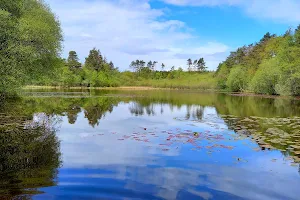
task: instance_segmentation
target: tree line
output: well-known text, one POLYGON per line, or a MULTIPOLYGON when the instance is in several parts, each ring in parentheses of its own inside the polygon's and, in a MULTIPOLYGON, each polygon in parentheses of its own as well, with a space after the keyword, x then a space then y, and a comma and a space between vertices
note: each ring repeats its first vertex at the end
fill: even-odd
POLYGON ((259 94, 280 95, 292 95, 296 96, 300 94, 300 24, 295 30, 289 29, 282 35, 277 36, 274 34, 266 33, 259 42, 238 48, 236 51, 230 53, 230 54, 224 62, 220 63, 216 72, 216 76, 218 83, 218 87, 221 89, 227 89, 233 92, 240 92, 251 91, 259 94))
POLYGON ((179 87, 188 88, 193 85, 197 88, 205 75, 210 85, 206 85, 205 88, 214 88, 223 89, 234 92, 254 92, 260 94, 283 95, 300 95, 300 25, 295 30, 289 29, 282 35, 277 35, 266 33, 261 40, 256 43, 241 47, 231 53, 224 62, 220 63, 212 79, 211 74, 214 72, 207 73, 206 63, 203 57, 197 60, 187 59, 187 72, 180 67, 171 66, 170 70, 166 70, 166 65, 157 61, 146 61, 137 59, 129 64, 133 72, 128 71, 120 72, 113 62, 106 59, 97 48, 93 48, 83 64, 80 64, 76 51, 70 51, 67 59, 61 59, 61 55, 63 37, 59 21, 48 5, 42 1, 30 0, 0 0, 0 100, 8 96, 14 96, 23 85, 43 85, 93 87, 112 87, 131 84, 140 85, 163 81, 167 88, 169 81, 179 87))
MULTIPOLYGON (((134 60, 136 61, 132 61, 130 65, 130 68, 139 73, 139 72, 147 70, 148 71, 155 71, 158 63, 157 61, 151 61, 151 60, 146 64, 147 63, 143 60, 134 60)), ((198 60, 197 59, 193 61, 192 60, 190 57, 187 61, 188 71, 191 72, 193 71, 204 72, 207 70, 206 64, 203 57, 198 60)), ((165 67, 166 67, 164 63, 161 63, 161 71, 164 71, 165 67)), ((175 70, 175 66, 172 66, 171 71, 174 70, 175 70)), ((181 67, 180 68, 183 70, 181 67)))
MULTIPOLYGON (((57 72, 55 78, 53 78, 47 82, 44 78, 39 81, 33 80, 32 84, 45 85, 45 84, 50 85, 70 86, 91 87, 112 87, 129 84, 128 81, 134 77, 136 80, 149 80, 172 79, 179 79, 185 72, 180 66, 177 70, 173 65, 170 70, 165 70, 166 65, 162 62, 159 68, 158 61, 151 61, 146 62, 143 60, 138 60, 132 61, 128 68, 133 70, 133 72, 127 71, 121 73, 112 61, 108 62, 105 56, 101 54, 100 50, 93 48, 89 53, 88 57, 85 58, 85 62, 83 64, 79 62, 79 59, 76 51, 70 51, 67 59, 62 59, 62 65, 57 72)), ((189 73, 200 72, 205 72, 206 70, 204 59, 195 60, 195 69, 191 69, 189 73)))

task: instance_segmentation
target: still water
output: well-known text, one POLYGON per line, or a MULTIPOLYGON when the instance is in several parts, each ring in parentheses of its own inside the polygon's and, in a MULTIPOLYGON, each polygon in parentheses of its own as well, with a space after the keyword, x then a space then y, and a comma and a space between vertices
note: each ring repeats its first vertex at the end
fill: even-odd
POLYGON ((25 90, 21 99, 2 103, 0 107, 0 198, 7 199, 223 199, 300 199, 300 101, 295 99, 251 97, 232 96, 224 94, 195 92, 191 91, 93 91, 71 90, 60 91, 56 90, 25 90))

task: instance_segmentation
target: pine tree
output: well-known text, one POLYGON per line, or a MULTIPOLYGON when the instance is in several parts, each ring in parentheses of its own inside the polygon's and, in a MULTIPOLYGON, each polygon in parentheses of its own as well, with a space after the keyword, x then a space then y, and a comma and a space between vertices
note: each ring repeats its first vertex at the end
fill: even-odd
POLYGON ((204 58, 200 58, 197 63, 197 67, 198 71, 203 72, 206 70, 206 65, 205 67, 206 64, 204 60, 204 58))
POLYGON ((91 70, 94 70, 99 71, 103 69, 103 65, 104 63, 103 58, 100 51, 95 48, 93 48, 90 52, 88 56, 85 60, 85 67, 91 70))
POLYGON ((82 67, 81 63, 79 61, 78 56, 76 52, 77 51, 70 51, 69 54, 67 61, 67 64, 71 70, 78 69, 82 67))

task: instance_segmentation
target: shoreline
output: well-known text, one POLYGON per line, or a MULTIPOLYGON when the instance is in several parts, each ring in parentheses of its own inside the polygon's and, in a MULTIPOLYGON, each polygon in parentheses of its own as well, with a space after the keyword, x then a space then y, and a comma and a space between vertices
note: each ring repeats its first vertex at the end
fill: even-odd
MULTIPOLYGON (((89 90, 87 89, 102 90, 161 90, 165 89, 168 90, 173 88, 158 88, 146 86, 130 86, 112 87, 72 87, 54 86, 26 86, 21 89, 24 89, 59 89, 84 89, 89 90)), ((176 87, 175 90, 177 90, 176 87)))
POLYGON ((53 86, 38 86, 31 85, 21 88, 25 90, 32 89, 81 89, 86 90, 90 89, 97 90, 118 90, 131 91, 129 90, 136 91, 159 90, 164 90, 185 91, 200 91, 211 92, 227 94, 227 95, 241 97, 251 97, 272 98, 276 98, 289 99, 300 100, 300 96, 283 96, 275 95, 257 94, 249 92, 245 92, 245 93, 242 92, 238 93, 234 92, 230 92, 214 89, 195 89, 183 88, 185 89, 179 88, 163 88, 147 86, 130 86, 110 87, 73 87, 53 86))

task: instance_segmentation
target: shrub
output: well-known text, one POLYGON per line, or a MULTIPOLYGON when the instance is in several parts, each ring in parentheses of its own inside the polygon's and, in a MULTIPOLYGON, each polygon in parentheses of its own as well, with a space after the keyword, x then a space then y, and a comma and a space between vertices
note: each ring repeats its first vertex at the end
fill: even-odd
POLYGON ((272 59, 262 63, 259 69, 255 74, 251 82, 251 88, 255 93, 262 94, 268 94, 272 95, 274 94, 278 94, 275 88, 278 82, 280 73, 279 65, 276 59, 272 59))
POLYGON ((240 66, 237 66, 232 69, 231 70, 226 82, 226 85, 230 91, 235 92, 239 92, 244 91, 247 87, 248 83, 246 75, 246 71, 240 66))

